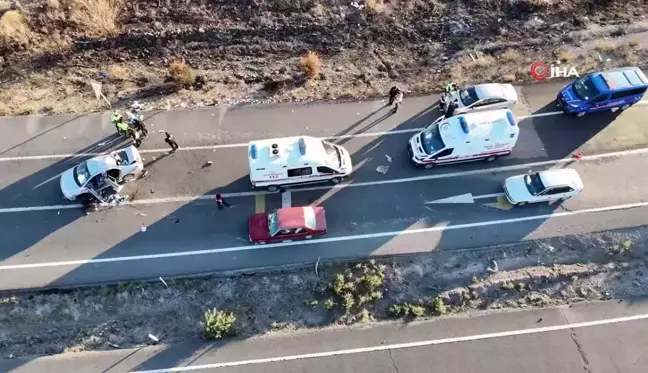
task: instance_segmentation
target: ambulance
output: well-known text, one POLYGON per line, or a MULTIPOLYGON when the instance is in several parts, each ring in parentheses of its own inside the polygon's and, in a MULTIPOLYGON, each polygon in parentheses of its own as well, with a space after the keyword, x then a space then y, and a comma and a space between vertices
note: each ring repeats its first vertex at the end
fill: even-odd
POLYGON ((438 165, 483 160, 490 162, 495 161, 498 157, 510 154, 518 139, 519 129, 516 118, 509 109, 481 112, 476 112, 455 116, 449 118, 441 117, 410 139, 408 146, 408 151, 410 159, 415 166, 429 169, 438 165))
POLYGON ((254 188, 264 188, 271 192, 279 191, 283 186, 325 182, 336 184, 340 183, 342 179, 350 175, 352 171, 352 164, 349 152, 342 147, 310 136, 291 137, 253 141, 248 144, 249 166, 250 180, 254 188))

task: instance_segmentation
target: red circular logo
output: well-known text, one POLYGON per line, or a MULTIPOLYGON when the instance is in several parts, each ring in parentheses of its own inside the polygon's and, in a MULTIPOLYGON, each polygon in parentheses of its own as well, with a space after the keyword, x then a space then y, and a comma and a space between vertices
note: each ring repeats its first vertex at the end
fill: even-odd
POLYGON ((542 80, 548 77, 549 75, 549 70, 548 65, 542 62, 535 62, 531 65, 530 70, 531 76, 537 80, 542 80))

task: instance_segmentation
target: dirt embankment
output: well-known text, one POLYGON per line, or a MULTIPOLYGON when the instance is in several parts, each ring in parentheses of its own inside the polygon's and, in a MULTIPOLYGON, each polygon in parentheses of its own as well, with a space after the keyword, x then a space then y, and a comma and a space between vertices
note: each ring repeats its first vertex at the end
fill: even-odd
POLYGON ((451 79, 459 82, 510 81, 520 82, 530 80, 529 67, 533 61, 561 61, 577 67, 582 72, 620 65, 637 65, 646 60, 648 40, 646 34, 631 34, 648 29, 645 17, 648 7, 645 1, 607 0, 393 0, 285 0, 275 1, 253 0, 234 1, 218 0, 23 0, 12 6, 7 0, 0 9, 0 114, 24 114, 62 112, 80 112, 105 109, 103 102, 95 99, 87 80, 94 79, 103 82, 103 93, 116 105, 134 99, 149 100, 154 107, 208 105, 219 103, 354 98, 383 94, 395 82, 413 92, 430 92, 451 79), (170 82, 170 64, 183 59, 192 71, 170 82), (317 61, 299 59, 310 51, 317 53, 317 61))
POLYGON ((592 300, 641 296, 648 294, 648 228, 643 227, 594 235, 566 237, 477 250, 437 252, 382 261, 347 264, 323 264, 290 270, 259 273, 239 276, 156 281, 149 283, 137 282, 81 289, 44 291, 35 293, 0 295, 0 349, 3 358, 35 354, 53 354, 69 351, 96 350, 133 347, 151 342, 150 333, 165 343, 197 340, 203 337, 208 325, 212 336, 231 333, 246 336, 270 332, 287 332, 299 328, 339 327, 351 323, 367 323, 390 319, 435 317, 447 314, 470 312, 492 312, 499 309, 542 307, 592 300), (207 314, 208 310, 224 311, 207 314))

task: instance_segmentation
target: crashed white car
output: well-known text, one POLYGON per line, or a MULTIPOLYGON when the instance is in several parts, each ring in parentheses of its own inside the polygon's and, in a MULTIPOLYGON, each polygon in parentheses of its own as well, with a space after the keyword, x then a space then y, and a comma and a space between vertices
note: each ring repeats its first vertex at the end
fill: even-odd
POLYGON ((529 203, 546 202, 558 200, 566 200, 580 194, 583 189, 583 183, 580 177, 576 171, 572 169, 554 169, 510 177, 505 180, 503 184, 505 194, 507 199, 511 204, 521 206, 529 203))
POLYGON ((110 187, 118 189, 117 185, 129 182, 134 180, 143 172, 144 168, 143 162, 139 152, 133 145, 126 148, 114 151, 108 154, 94 157, 83 162, 75 167, 64 172, 61 177, 60 182, 61 192, 66 199, 75 200, 80 196, 85 195, 90 195, 99 196, 101 189, 110 187))
POLYGON ((463 88, 447 93, 442 93, 440 101, 440 110, 446 111, 449 102, 454 101, 457 105, 453 115, 461 114, 473 111, 481 111, 503 109, 512 109, 517 102, 518 98, 515 88, 510 84, 487 83, 463 88))

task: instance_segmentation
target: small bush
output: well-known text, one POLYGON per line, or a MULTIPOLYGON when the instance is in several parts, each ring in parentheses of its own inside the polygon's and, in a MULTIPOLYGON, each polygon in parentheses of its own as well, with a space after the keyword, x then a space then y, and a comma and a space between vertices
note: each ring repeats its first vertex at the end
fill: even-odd
POLYGON ((302 69, 306 74, 309 79, 314 79, 319 74, 321 67, 321 61, 319 55, 315 52, 309 51, 307 55, 301 56, 299 61, 302 69))
POLYGON ((354 297, 352 293, 345 293, 342 297, 342 306, 345 311, 348 312, 354 307, 356 303, 354 297))
POLYGON ((236 319, 234 313, 221 311, 222 310, 212 309, 205 312, 205 324, 204 337, 211 340, 215 339, 219 339, 231 333, 233 329, 233 325, 236 319))
POLYGON ((419 305, 410 305, 409 310, 410 314, 415 317, 419 317, 424 316, 425 312, 425 308, 423 306, 419 305))
POLYGON ((615 43, 609 40, 597 40, 596 39, 594 49, 600 52, 609 52, 615 50, 617 46, 616 45, 615 43))
POLYGON ((362 323, 366 323, 370 321, 371 321, 371 315, 367 309, 363 309, 359 314, 360 320, 362 323))
POLYGON ((518 291, 522 291, 525 290, 525 284, 520 282, 516 284, 516 288, 518 291))
POLYGON ((324 301, 323 305, 325 309, 329 310, 333 309, 333 308, 336 304, 333 300, 329 298, 324 301))
POLYGON ((510 290, 514 289, 514 284, 510 282, 506 282, 501 284, 501 289, 506 290, 510 290))
POLYGON ((437 297, 433 300, 432 305, 433 309, 436 315, 444 315, 447 311, 443 298, 439 297, 437 297))
POLYGON ((401 317, 403 313, 403 306, 399 304, 395 303, 395 304, 390 305, 389 310, 390 314, 395 317, 401 317))
POLYGON ((309 307, 314 308, 318 306, 319 302, 316 300, 312 300, 308 301, 308 300, 304 302, 305 305, 309 307))
POLYGON ((70 15, 70 20, 83 27, 83 31, 90 35, 99 36, 107 36, 115 34, 119 29, 117 19, 121 12, 123 7, 123 0, 72 0, 70 15))
POLYGON ((22 14, 15 10, 10 10, 5 12, 0 19, 0 38, 6 42, 13 42, 25 45, 29 43, 31 36, 31 32, 26 18, 22 14))
POLYGON ((171 63, 169 70, 169 74, 172 81, 179 85, 187 87, 193 85, 194 81, 194 75, 190 67, 186 63, 185 61, 175 61, 171 63))

